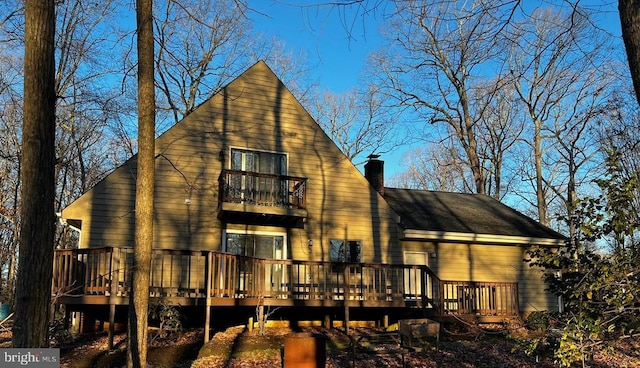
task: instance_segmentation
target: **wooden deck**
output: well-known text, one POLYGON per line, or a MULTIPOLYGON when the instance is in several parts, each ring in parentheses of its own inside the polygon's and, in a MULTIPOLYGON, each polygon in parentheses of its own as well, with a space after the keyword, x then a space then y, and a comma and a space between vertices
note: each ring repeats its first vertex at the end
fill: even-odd
MULTIPOLYGON (((327 307, 344 306, 377 307, 428 308, 440 314, 514 315, 518 313, 517 283, 450 281, 440 280, 427 266, 359 263, 340 263, 252 258, 217 252, 154 249, 149 298, 160 299, 182 305, 208 305, 212 306, 261 305, 327 307)), ((128 304, 133 256, 133 248, 102 247, 85 249, 56 250, 54 258, 53 293, 57 302, 63 304, 128 304)))
MULTIPOLYGON (((311 261, 260 259, 217 252, 155 249, 153 253, 149 298, 174 305, 206 307, 206 321, 208 326, 211 308, 219 306, 254 306, 345 307, 345 320, 348 321, 349 308, 419 308, 435 316, 458 315, 472 315, 496 320, 519 314, 517 283, 453 281, 441 280, 427 266, 360 263, 338 263, 311 261)), ((109 305, 112 314, 116 305, 128 305, 132 273, 133 248, 104 247, 87 249, 55 250, 52 296, 56 304, 90 305, 109 305)))

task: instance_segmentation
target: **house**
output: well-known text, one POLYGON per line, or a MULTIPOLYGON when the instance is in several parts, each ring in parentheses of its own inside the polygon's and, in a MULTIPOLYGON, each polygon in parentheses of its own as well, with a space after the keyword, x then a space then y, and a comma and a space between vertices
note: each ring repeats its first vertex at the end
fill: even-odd
MULTIPOLYGON (((251 315, 257 306, 279 306, 285 308, 328 310, 346 321, 362 312, 418 311, 436 316, 466 314, 489 320, 504 318, 536 310, 557 310, 557 300, 545 291, 540 271, 522 261, 530 245, 557 247, 565 243, 565 237, 487 196, 384 188, 384 162, 372 155, 362 176, 263 61, 251 67, 156 140, 156 167, 153 258, 150 298, 200 310, 207 330, 223 309, 247 307, 251 315)), ((135 155, 61 212, 64 222, 79 233, 77 248, 56 250, 54 262, 54 294, 58 303, 67 305, 67 311, 80 312, 90 325, 96 319, 113 323, 128 301, 134 239, 135 155)))

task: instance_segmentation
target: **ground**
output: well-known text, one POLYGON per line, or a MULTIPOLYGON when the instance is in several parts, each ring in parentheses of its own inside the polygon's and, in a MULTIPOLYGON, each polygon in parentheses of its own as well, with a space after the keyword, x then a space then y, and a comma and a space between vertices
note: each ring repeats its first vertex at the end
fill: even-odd
MULTIPOLYGON (((550 357, 528 356, 519 349, 515 341, 506 337, 502 331, 445 331, 437 347, 434 341, 422 352, 402 352, 398 350, 397 337, 393 335, 373 343, 362 342, 360 348, 354 352, 349 336, 341 329, 325 329, 317 327, 292 328, 268 328, 263 336, 258 330, 248 331, 243 327, 234 327, 215 333, 211 341, 203 346, 202 329, 193 329, 165 338, 154 338, 149 347, 149 363, 152 368, 201 368, 282 367, 284 338, 291 333, 303 331, 326 338, 326 368, 347 367, 403 367, 403 359, 406 367, 455 367, 467 368, 500 367, 510 368, 557 367, 550 357)), ((123 367, 125 363, 125 353, 126 343, 124 334, 118 334, 115 339, 116 348, 110 353, 107 349, 107 339, 105 333, 77 338, 60 345, 61 351, 61 367, 79 368, 90 367, 123 367)), ((640 367, 640 340, 625 340, 618 343, 614 352, 596 354, 590 368, 640 367)), ((369 328, 357 328, 350 331, 357 336, 379 334, 382 330, 369 328)), ((6 332, 0 335, 0 347, 8 347, 10 336, 6 332)))

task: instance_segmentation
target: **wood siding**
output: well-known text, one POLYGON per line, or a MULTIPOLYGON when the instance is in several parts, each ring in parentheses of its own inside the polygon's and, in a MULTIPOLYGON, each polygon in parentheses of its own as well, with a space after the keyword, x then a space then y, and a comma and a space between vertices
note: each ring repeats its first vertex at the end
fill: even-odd
MULTIPOLYGON (((395 214, 357 169, 348 160, 265 64, 261 61, 157 139, 155 203, 155 248, 221 251, 222 229, 243 227, 232 224, 224 224, 217 219, 218 179, 222 169, 229 169, 230 148, 238 148, 283 153, 287 155, 288 175, 307 178, 306 206, 308 214, 303 228, 278 229, 287 234, 289 259, 329 261, 329 239, 358 240, 362 242, 362 262, 400 263, 402 256, 399 250, 395 214), (313 240, 314 246, 308 247, 308 240, 313 240)), ((135 173, 135 156, 107 177, 95 187, 63 211, 63 218, 82 220, 82 247, 113 246, 131 246, 133 242, 133 224, 135 173)), ((251 226, 258 232, 261 227, 251 226)))

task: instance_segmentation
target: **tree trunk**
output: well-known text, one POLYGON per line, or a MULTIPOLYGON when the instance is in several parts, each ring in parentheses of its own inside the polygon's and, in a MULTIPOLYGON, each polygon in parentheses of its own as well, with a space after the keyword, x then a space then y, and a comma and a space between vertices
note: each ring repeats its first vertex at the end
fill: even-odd
MULTIPOLYGON (((568 165, 569 171, 568 175, 567 192, 566 203, 569 232, 570 241, 572 246, 579 246, 580 244, 576 242, 578 229, 576 221, 576 202, 577 198, 576 189, 576 159, 571 151, 568 156, 568 165)), ((581 251, 577 248, 575 248, 576 255, 581 251)))
POLYGON ((54 1, 26 0, 25 7, 24 106, 23 111, 22 164, 21 223, 18 267, 15 302, 15 322, 13 326, 13 346, 17 348, 48 347, 48 329, 53 261, 53 246, 55 223, 54 201, 55 197, 55 71, 54 62, 55 8, 54 1))
POLYGON ((129 311, 127 367, 147 367, 147 331, 150 273, 153 239, 154 164, 155 106, 154 79, 154 50, 152 0, 137 0, 137 26, 138 78, 138 144, 136 196, 135 203, 135 240, 133 277, 129 311))
POLYGON ((535 170, 536 174, 536 198, 539 220, 540 223, 544 225, 548 225, 547 214, 547 205, 545 195, 543 176, 542 167, 543 169, 542 158, 542 150, 541 146, 542 138, 541 127, 542 123, 536 120, 535 122, 534 145, 535 170))
POLYGON ((624 42, 629 66, 638 103, 640 104, 640 0, 619 0, 618 8, 620 16, 622 35, 624 42))
POLYGON ((458 93, 460 97, 460 103, 463 107, 463 112, 464 126, 459 127, 463 135, 460 139, 465 150, 472 173, 476 192, 478 194, 486 194, 485 179, 485 173, 478 154, 477 141, 475 135, 475 123, 471 117, 470 111, 471 111, 469 100, 465 89, 460 89, 458 93))

